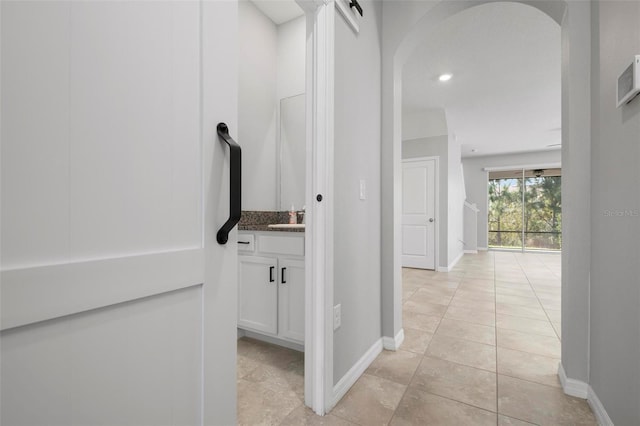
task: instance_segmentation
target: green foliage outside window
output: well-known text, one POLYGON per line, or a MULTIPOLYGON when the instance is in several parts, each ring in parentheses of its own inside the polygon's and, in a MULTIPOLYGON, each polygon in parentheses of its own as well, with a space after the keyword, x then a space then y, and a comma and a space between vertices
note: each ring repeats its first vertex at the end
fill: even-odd
POLYGON ((489 179, 489 246, 496 248, 523 248, 523 230, 525 249, 561 250, 561 176, 543 176, 538 177, 517 178, 495 179, 489 179), (524 189, 524 216, 522 197, 524 189))

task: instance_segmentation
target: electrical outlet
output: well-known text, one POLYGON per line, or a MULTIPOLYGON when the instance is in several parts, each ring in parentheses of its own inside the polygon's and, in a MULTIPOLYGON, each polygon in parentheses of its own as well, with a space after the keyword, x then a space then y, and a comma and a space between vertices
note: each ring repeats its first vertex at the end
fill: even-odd
POLYGON ((333 319, 334 331, 338 329, 341 325, 341 304, 339 304, 334 306, 334 317, 333 319))

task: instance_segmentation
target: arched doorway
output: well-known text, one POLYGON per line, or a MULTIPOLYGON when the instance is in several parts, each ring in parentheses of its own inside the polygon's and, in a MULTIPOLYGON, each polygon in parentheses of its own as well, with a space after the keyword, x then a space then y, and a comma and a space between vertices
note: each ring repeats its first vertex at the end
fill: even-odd
MULTIPOLYGON (((563 172, 563 196, 566 202, 563 207, 564 256, 562 262, 562 290, 563 332, 561 377, 566 371, 566 376, 582 382, 588 382, 587 356, 588 352, 588 290, 584 283, 588 281, 590 241, 589 229, 590 133, 589 65, 590 57, 590 9, 587 3, 559 1, 511 1, 533 7, 546 14, 561 26, 562 40, 562 155, 566 163, 563 172)), ((395 11, 392 31, 386 32, 388 39, 383 58, 383 102, 382 195, 383 205, 394 206, 382 213, 383 335, 399 345, 402 339, 402 281, 400 255, 401 235, 400 229, 401 145, 402 67, 418 44, 441 22, 466 10, 492 1, 470 1, 411 4, 404 13, 395 11)), ((570 386, 565 386, 565 392, 586 398, 586 392, 572 390, 570 386)))

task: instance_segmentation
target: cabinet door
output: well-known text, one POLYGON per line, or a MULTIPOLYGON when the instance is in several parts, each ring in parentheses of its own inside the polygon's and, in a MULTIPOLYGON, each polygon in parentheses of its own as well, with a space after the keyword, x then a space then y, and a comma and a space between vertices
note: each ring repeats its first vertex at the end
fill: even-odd
POLYGON ((239 267, 238 314, 238 327, 245 328, 265 333, 277 334, 278 318, 277 304, 278 300, 277 275, 277 260, 273 258, 246 256, 238 256, 239 267))
POLYGON ((304 344, 305 318, 305 264, 303 260, 285 259, 279 258, 279 324, 280 336, 298 341, 304 344))

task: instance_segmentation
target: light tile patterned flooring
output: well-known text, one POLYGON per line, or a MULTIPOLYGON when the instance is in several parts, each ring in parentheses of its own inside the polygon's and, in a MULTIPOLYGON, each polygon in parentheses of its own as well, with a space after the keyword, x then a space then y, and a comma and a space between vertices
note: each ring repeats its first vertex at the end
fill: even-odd
POLYGON ((301 353, 243 338, 238 343, 239 424, 248 425, 481 425, 597 425, 586 401, 564 395, 556 378, 560 352, 560 255, 504 252, 484 252, 477 255, 465 255, 451 273, 441 273, 412 269, 403 269, 403 323, 406 340, 397 352, 383 351, 364 374, 328 416, 318 417, 303 406, 303 359, 301 353))

